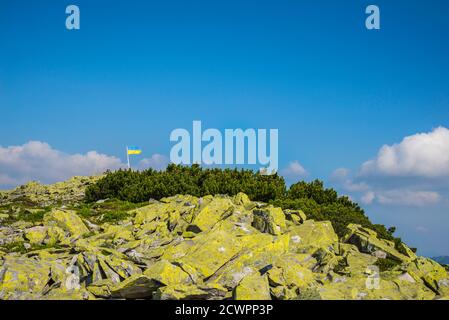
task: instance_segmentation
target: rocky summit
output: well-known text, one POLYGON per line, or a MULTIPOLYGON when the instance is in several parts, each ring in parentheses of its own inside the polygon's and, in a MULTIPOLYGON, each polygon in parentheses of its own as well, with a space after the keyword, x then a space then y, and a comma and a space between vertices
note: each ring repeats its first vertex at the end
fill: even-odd
POLYGON ((449 275, 446 269, 432 260, 418 256, 403 243, 399 249, 394 243, 379 238, 375 231, 353 224, 348 225, 346 235, 339 239, 330 221, 316 221, 307 219, 307 213, 293 210, 285 210, 260 202, 253 202, 243 193, 232 196, 218 195, 199 198, 187 195, 178 195, 139 205, 121 204, 119 210, 106 210, 118 205, 116 200, 102 200, 87 208, 81 201, 83 189, 89 180, 78 178, 63 185, 42 187, 37 185, 29 185, 3 194, 0 204, 0 299, 237 299, 241 300, 298 299, 449 299, 449 275))
POLYGON ((69 203, 83 200, 85 191, 87 187, 99 180, 102 176, 82 177, 76 176, 64 182, 60 182, 49 185, 45 185, 35 181, 32 181, 24 185, 18 187, 10 191, 0 191, 0 205, 19 202, 34 205, 45 206, 60 203, 69 203))

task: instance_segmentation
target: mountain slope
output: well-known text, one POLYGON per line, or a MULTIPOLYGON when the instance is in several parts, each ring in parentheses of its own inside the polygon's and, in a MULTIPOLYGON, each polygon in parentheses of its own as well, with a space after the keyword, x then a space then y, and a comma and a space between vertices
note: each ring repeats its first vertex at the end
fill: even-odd
POLYGON ((137 299, 400 299, 432 299, 449 298, 449 275, 443 267, 431 259, 416 256, 410 248, 401 242, 401 250, 391 241, 379 238, 375 231, 355 224, 348 225, 346 234, 342 237, 337 236, 330 221, 315 221, 299 210, 286 210, 260 202, 252 202, 243 192, 232 196, 203 196, 177 195, 139 204, 115 200, 102 200, 95 203, 84 203, 72 200, 65 203, 59 203, 50 197, 44 201, 55 204, 43 208, 18 199, 1 205, 0 250, 0 299, 112 299, 116 298, 137 299))

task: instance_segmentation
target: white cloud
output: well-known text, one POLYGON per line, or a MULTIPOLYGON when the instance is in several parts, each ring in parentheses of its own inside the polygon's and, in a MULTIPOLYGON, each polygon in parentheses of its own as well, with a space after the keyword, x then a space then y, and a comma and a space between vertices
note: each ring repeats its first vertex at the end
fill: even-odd
POLYGON ((375 203, 386 205, 394 205, 407 206, 420 207, 438 204, 442 201, 442 196, 437 191, 423 190, 417 190, 407 189, 408 185, 403 187, 405 188, 391 189, 382 188, 382 186, 374 187, 368 186, 369 190, 360 195, 360 200, 363 204, 368 205, 375 203))
POLYGON ((21 184, 33 180, 37 180, 46 183, 63 180, 75 175, 88 175, 101 173, 108 169, 117 169, 123 166, 119 158, 102 154, 95 151, 91 151, 84 154, 68 154, 54 149, 47 143, 36 141, 31 141, 20 146, 0 147, 0 172, 2 172, 0 184, 5 185, 10 185, 21 184))
POLYGON ((416 231, 417 231, 421 233, 428 233, 429 231, 429 229, 423 226, 418 226, 416 227, 416 231))
POLYGON ((365 194, 366 198, 365 200, 371 200, 372 203, 375 199, 379 204, 389 205, 399 205, 420 207, 424 206, 437 204, 441 200, 441 196, 438 192, 430 191, 399 189, 394 189, 392 190, 381 190, 365 194))
POLYGON ((374 201, 375 197, 375 193, 373 191, 369 191, 365 193, 361 198, 362 203, 366 204, 370 204, 374 201))
POLYGON ((138 165, 139 169, 143 169, 152 168, 156 170, 162 170, 166 168, 170 161, 169 160, 166 156, 159 154, 153 154, 150 158, 146 158, 140 161, 138 165))
POLYGON ((307 175, 308 173, 304 167, 297 161, 296 160, 291 162, 290 162, 288 166, 280 171, 280 174, 288 178, 297 178, 302 177, 307 175))
POLYGON ((377 182, 374 186, 362 181, 355 182, 348 174, 347 177, 339 180, 335 180, 335 175, 332 176, 334 181, 339 184, 342 189, 348 192, 360 195, 357 197, 364 205, 369 205, 375 203, 386 205, 421 206, 438 204, 442 200, 442 196, 437 191, 428 190, 412 189, 420 186, 417 184, 409 185, 408 183, 397 188, 392 189, 387 185, 382 184, 382 180, 377 181, 377 182))
MULTIPOLYGON (((119 158, 99 153, 96 151, 90 151, 85 154, 70 154, 62 152, 53 148, 47 143, 36 141, 31 141, 19 146, 0 147, 0 186, 9 187, 25 183, 31 180, 35 180, 45 183, 52 183, 58 181, 62 181, 76 175, 87 175, 100 174, 108 170, 114 170, 127 167, 119 158)), ((139 168, 146 168, 151 167, 159 169, 166 165, 166 158, 158 153, 149 158, 141 160, 139 164, 139 168)))
POLYGON ((399 189, 395 190, 390 190, 381 192, 377 192, 375 197, 379 203, 384 204, 390 204, 412 206, 422 206, 431 205, 435 204, 439 202, 441 198, 438 192, 430 191, 424 191, 404 190, 399 189))
POLYGON ((369 187, 365 182, 354 182, 354 180, 350 178, 350 170, 346 168, 338 168, 333 172, 331 176, 331 180, 336 182, 340 184, 346 191, 353 192, 359 192, 366 191, 370 188, 369 187))
POLYGON ((429 206, 444 202, 444 199, 449 193, 446 181, 449 174, 449 130, 443 127, 439 127, 428 133, 421 133, 405 137, 400 143, 392 145, 384 145, 379 151, 375 158, 362 164, 357 175, 353 175, 349 169, 343 168, 336 169, 331 176, 331 180, 338 184, 345 191, 355 194, 360 201, 367 205, 377 203, 382 205, 421 206, 429 206))
POLYGON ((346 168, 339 168, 335 170, 334 170, 331 176, 332 181, 333 180, 340 181, 344 180, 349 176, 350 172, 350 170, 346 168))
POLYGON ((443 127, 439 127, 428 133, 421 133, 406 137, 398 144, 390 145, 385 145, 380 149, 376 158, 366 162, 362 166, 360 172, 361 176, 381 175, 392 176, 404 176, 432 178, 449 175, 449 130, 443 127))

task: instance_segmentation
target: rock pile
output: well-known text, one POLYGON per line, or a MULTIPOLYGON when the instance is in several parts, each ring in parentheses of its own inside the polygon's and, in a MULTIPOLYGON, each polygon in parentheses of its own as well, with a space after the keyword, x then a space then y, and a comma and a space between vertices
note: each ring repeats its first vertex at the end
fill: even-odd
POLYGON ((393 243, 378 238, 374 231, 355 225, 348 225, 348 234, 339 240, 330 222, 309 221, 302 211, 283 210, 263 203, 253 202, 243 193, 233 196, 208 196, 200 199, 185 194, 150 202, 147 206, 127 211, 127 218, 117 223, 106 223, 98 225, 79 216, 73 210, 55 209, 45 213, 42 220, 32 224, 20 223, 0 227, 0 239, 12 238, 27 247, 36 249, 23 252, 0 251, 0 299, 315 299, 449 299, 449 275, 441 265, 429 259, 416 256, 405 244, 400 253, 393 243), (387 261, 390 267, 383 268, 387 261))
POLYGON ((20 201, 20 202, 37 205, 42 207, 60 203, 69 203, 83 200, 86 188, 100 179, 102 176, 97 176, 85 177, 75 176, 66 181, 48 185, 46 185, 33 181, 9 191, 0 191, 0 205, 12 203, 20 201))

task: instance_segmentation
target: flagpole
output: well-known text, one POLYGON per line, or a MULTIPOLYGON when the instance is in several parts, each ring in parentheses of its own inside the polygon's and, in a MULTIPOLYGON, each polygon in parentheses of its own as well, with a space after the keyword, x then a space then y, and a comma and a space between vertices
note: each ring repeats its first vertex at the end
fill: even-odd
POLYGON ((127 159, 128 169, 132 168, 130 166, 130 161, 129 154, 128 145, 126 148, 127 159))

